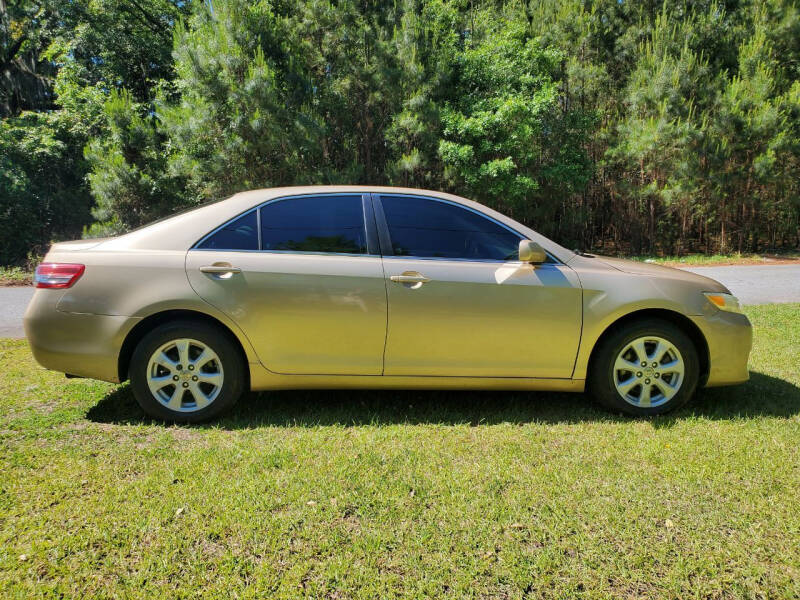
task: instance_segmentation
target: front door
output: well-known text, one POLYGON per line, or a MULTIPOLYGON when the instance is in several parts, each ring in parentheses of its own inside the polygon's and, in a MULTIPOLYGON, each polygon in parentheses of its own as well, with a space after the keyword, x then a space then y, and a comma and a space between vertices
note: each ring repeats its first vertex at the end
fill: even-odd
POLYGON ((201 297, 224 312, 243 329, 265 367, 276 373, 304 374, 380 375, 382 371, 387 306, 383 271, 374 231, 374 220, 369 197, 358 194, 330 194, 275 199, 232 221, 207 237, 187 254, 186 269, 192 286, 201 297))
POLYGON ((375 196, 383 247, 389 306, 384 375, 571 378, 581 333, 582 295, 579 281, 573 270, 554 259, 538 267, 518 262, 518 245, 522 236, 490 218, 462 205, 428 197, 380 194, 375 196))

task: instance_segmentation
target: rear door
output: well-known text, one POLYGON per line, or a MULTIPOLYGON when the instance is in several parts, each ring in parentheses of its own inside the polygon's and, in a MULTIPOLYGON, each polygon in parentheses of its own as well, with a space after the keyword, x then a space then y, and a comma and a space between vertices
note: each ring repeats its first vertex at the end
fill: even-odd
POLYGON ((207 236, 188 252, 186 266, 190 282, 198 294, 238 323, 252 343, 262 363, 273 372, 291 374, 381 375, 387 308, 385 283, 369 195, 351 193, 287 197, 273 200, 233 220, 207 236))
POLYGON ((554 258, 541 266, 519 263, 518 246, 523 236, 489 217, 462 205, 440 199, 409 195, 375 194, 375 205, 387 282, 389 306, 384 375, 571 378, 580 338, 582 313, 582 289, 574 271, 554 258))

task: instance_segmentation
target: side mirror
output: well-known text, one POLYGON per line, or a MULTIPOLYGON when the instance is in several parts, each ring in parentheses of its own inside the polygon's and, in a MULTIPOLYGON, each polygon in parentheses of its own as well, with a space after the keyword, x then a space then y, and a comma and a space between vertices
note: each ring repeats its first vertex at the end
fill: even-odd
POLYGON ((519 258, 521 262, 530 263, 534 265, 541 264, 545 262, 547 258, 545 251, 538 243, 530 240, 521 240, 519 243, 519 258))

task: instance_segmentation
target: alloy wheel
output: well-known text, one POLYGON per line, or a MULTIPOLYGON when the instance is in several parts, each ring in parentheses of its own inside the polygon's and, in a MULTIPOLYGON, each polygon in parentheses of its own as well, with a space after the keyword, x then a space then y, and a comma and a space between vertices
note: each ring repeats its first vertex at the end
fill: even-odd
POLYGON ((613 366, 613 382, 618 393, 628 403, 637 407, 657 407, 667 402, 677 394, 684 380, 685 365, 684 360, 676 346, 668 340, 657 336, 644 336, 633 340, 624 347, 617 357, 613 366))
POLYGON ((224 379, 222 363, 213 349, 206 344, 194 339, 183 338, 170 341, 161 346, 151 355, 147 368, 147 384, 155 399, 168 409, 178 412, 193 412, 201 410, 211 404, 221 392, 224 379))

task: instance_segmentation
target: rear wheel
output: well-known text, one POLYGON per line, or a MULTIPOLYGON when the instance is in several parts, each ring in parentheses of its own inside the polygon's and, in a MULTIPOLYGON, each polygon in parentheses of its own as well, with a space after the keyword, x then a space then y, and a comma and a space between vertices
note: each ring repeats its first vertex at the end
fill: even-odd
POLYGON ((235 345, 228 333, 202 322, 181 321, 162 325, 145 335, 134 351, 129 371, 132 388, 138 403, 150 416, 167 421, 193 423, 211 419, 233 406, 243 393, 246 380, 245 366, 235 345))
POLYGON ((699 376, 699 361, 697 351, 691 339, 678 327, 667 321, 653 319, 635 322, 621 328, 604 339, 597 348, 589 372, 591 393, 601 404, 612 410, 638 416, 656 415, 671 411, 686 403, 694 394, 699 376))

